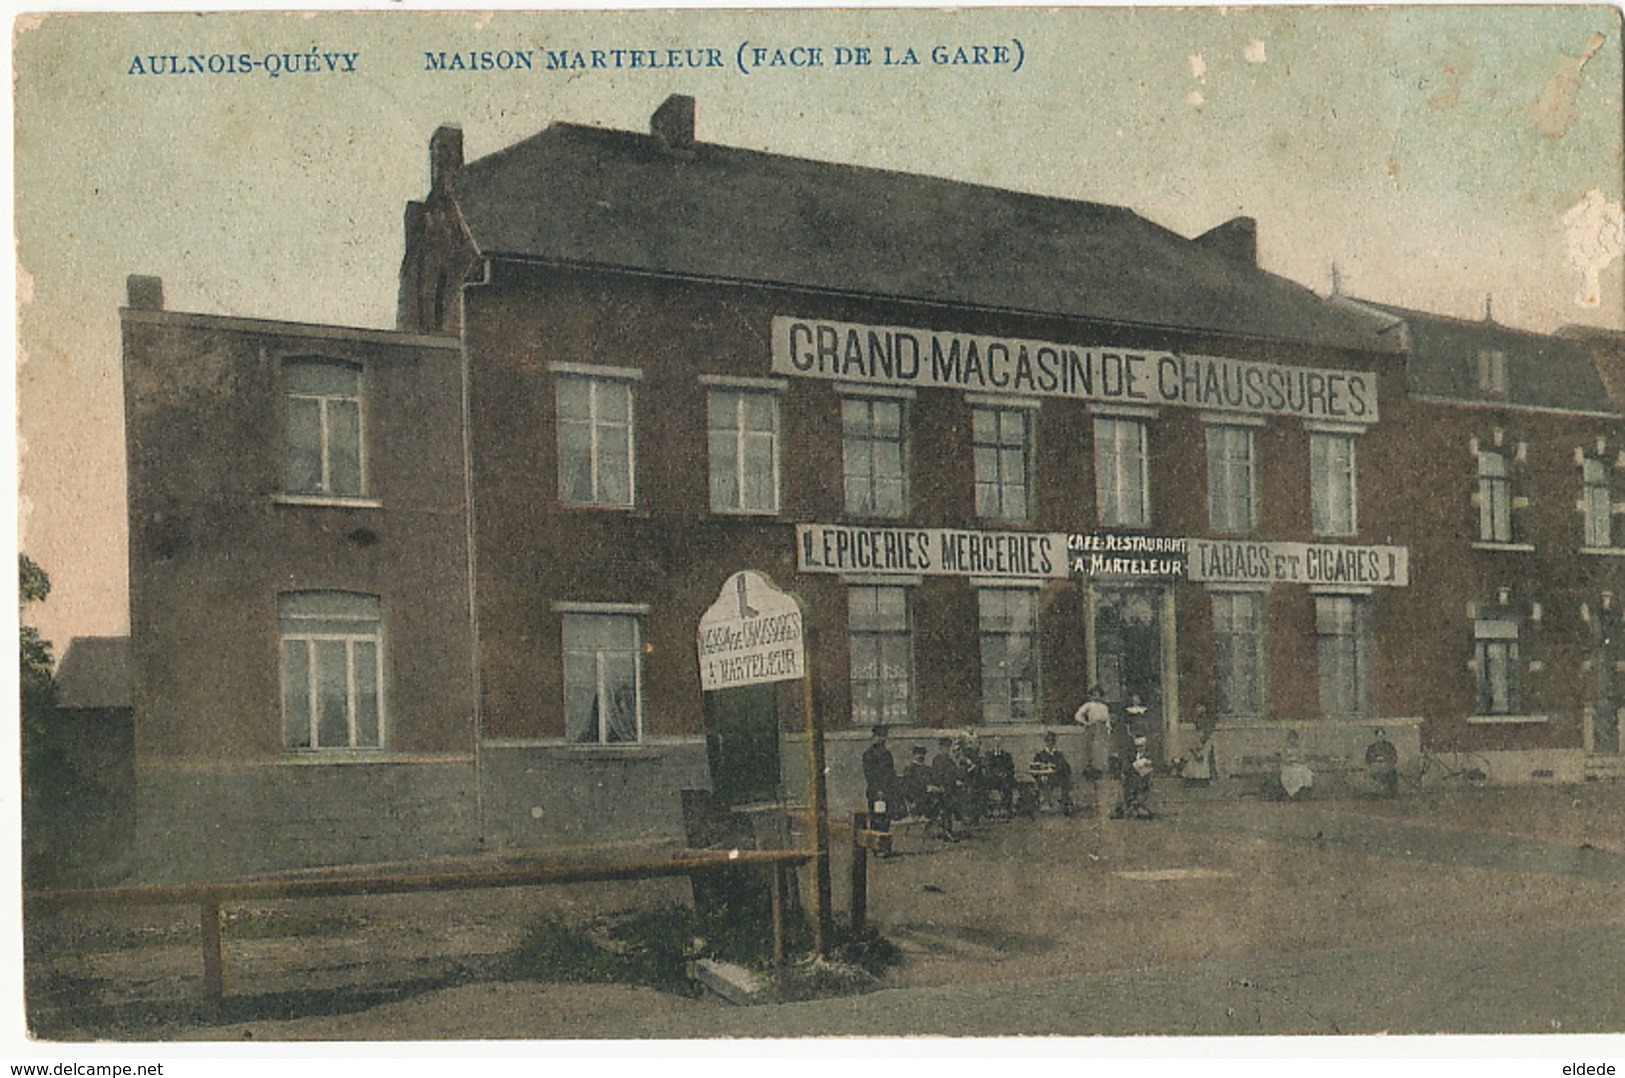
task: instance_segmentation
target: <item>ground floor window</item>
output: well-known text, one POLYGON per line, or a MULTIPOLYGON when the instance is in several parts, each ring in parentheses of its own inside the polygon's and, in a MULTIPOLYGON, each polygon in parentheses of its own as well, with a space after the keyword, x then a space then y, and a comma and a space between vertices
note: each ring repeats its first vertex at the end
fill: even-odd
POLYGON ((988 723, 1037 722, 1039 715, 1038 636, 1036 618, 1036 592, 1026 589, 985 587, 978 589, 979 623, 984 721, 988 723))
POLYGON ((1330 717, 1365 717, 1373 711, 1370 691, 1371 643, 1369 597, 1362 595, 1323 595, 1315 597, 1320 693, 1322 712, 1330 717))
POLYGON ((852 714, 854 724, 861 726, 884 724, 905 725, 911 721, 914 694, 913 643, 908 589, 901 586, 854 585, 848 591, 851 670, 852 714))
POLYGON ((283 593, 278 603, 282 669, 284 734, 287 748, 302 750, 377 748, 383 744, 382 621, 378 596, 337 591, 283 593))
POLYGON ((562 627, 564 683, 567 739, 574 743, 634 743, 641 739, 641 630, 638 616, 630 613, 573 611, 564 613, 562 627))
POLYGON ((1264 713, 1265 641, 1263 611, 1263 594, 1259 592, 1227 592, 1213 594, 1212 599, 1217 648, 1218 700, 1219 713, 1226 718, 1256 717, 1264 713))

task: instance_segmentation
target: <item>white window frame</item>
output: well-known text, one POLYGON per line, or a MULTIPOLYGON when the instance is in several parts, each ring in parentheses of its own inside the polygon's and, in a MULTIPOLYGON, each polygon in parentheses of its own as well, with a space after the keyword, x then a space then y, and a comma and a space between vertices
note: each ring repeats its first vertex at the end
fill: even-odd
POLYGON ((1508 372, 1507 357, 1504 350, 1494 349, 1481 349, 1476 354, 1476 382, 1478 391, 1483 394, 1503 398, 1508 395, 1508 372))
POLYGON ((1613 469, 1609 460, 1581 453, 1581 498, 1579 504, 1582 516, 1582 547, 1591 550, 1616 550, 1619 546, 1615 534, 1613 494, 1613 469))
POLYGON ((1475 714, 1483 716, 1504 716, 1521 714, 1520 639, 1521 626, 1516 619, 1501 617, 1481 617, 1474 620, 1475 714))
POLYGON ((1262 588, 1210 588, 1215 641, 1216 681, 1219 715, 1226 719, 1245 719, 1262 717, 1268 712, 1268 689, 1267 668, 1268 640, 1266 606, 1267 591, 1262 588), (1250 607, 1250 625, 1238 629, 1239 620, 1233 608, 1243 603, 1250 607), (1241 686, 1250 698, 1246 706, 1236 706, 1236 686, 1241 686))
POLYGON ((378 751, 387 744, 387 713, 385 691, 385 642, 380 597, 363 593, 319 591, 285 592, 278 596, 279 661, 281 669, 283 734, 286 749, 295 752, 325 753, 357 750, 378 751), (320 705, 323 644, 336 644, 344 646, 346 741, 342 744, 323 744, 320 705), (357 649, 370 644, 373 654, 374 738, 365 741, 359 702, 364 698, 365 682, 358 674, 357 649), (293 737, 288 702, 295 691, 302 693, 307 727, 304 743, 293 737), (304 685, 293 685, 289 654, 294 647, 304 650, 304 685), (336 609, 319 613, 297 610, 300 605, 328 601, 336 609), (349 612, 339 609, 344 603, 351 606, 349 612))
POLYGON ((1256 424, 1205 417, 1209 495, 1209 522, 1213 531, 1222 534, 1253 534, 1257 529, 1260 516, 1256 424))
POLYGON ((1034 481, 1037 401, 998 399, 974 396, 970 400, 972 411, 973 478, 976 515, 984 519, 1020 522, 1033 520, 1036 514, 1036 485, 1034 481), (1020 419, 1019 444, 1006 441, 1005 423, 1010 416, 1020 419), (992 440, 984 439, 978 429, 978 418, 984 414, 989 417, 995 429, 992 440), (1020 489, 1020 506, 1012 506, 1012 491, 1020 489), (1011 454, 1019 451, 1019 464, 1012 468, 1011 454))
POLYGON ((366 369, 362 364, 337 357, 318 355, 297 355, 282 357, 281 370, 284 405, 284 493, 291 498, 346 500, 366 500, 368 489, 367 430, 365 401, 366 369), (315 489, 297 489, 292 481, 291 471, 293 408, 294 401, 314 402, 317 410, 318 433, 319 478, 315 489), (334 488, 335 456, 334 436, 335 412, 342 404, 353 404, 356 413, 355 456, 356 490, 338 490, 334 488), (341 393, 295 389, 291 384, 294 372, 300 368, 339 370, 353 378, 354 391, 341 393))
POLYGON ((718 376, 702 376, 701 383, 708 387, 706 410, 707 447, 710 509, 715 513, 731 515, 778 515, 781 506, 782 400, 788 384, 782 380, 733 378, 718 376), (754 434, 755 439, 767 439, 771 463, 771 505, 746 505, 745 500, 749 439, 754 434), (726 504, 719 500, 716 443, 717 436, 727 436, 732 444, 731 458, 728 462, 735 489, 733 502, 726 504), (744 426, 744 412, 746 401, 751 398, 766 399, 771 403, 772 429, 766 432, 748 432, 744 426), (711 419, 720 400, 731 400, 733 424, 726 427, 713 427, 711 419))
POLYGON ((643 661, 643 623, 648 608, 642 604, 556 603, 553 610, 560 615, 561 674, 566 742, 587 746, 616 746, 642 744, 645 738, 644 704, 645 696, 643 661), (608 678, 611 656, 631 660, 634 697, 635 738, 611 739, 608 710, 600 704, 613 690, 608 678), (573 737, 571 713, 571 659, 572 655, 591 658, 593 667, 593 698, 597 708, 596 729, 589 729, 592 738, 573 737), (631 626, 632 643, 623 648, 593 647, 571 647, 570 623, 572 618, 623 619, 631 626))
POLYGON ((1097 508, 1100 524, 1105 527, 1149 527, 1151 522, 1151 495, 1149 479, 1149 415, 1097 411, 1093 420, 1093 437, 1095 464, 1097 508))
POLYGON ((907 398, 891 394, 864 394, 842 393, 839 399, 842 414, 843 486, 846 512, 851 515, 896 518, 905 517, 909 510, 909 436, 910 409, 907 398), (888 445, 894 447, 899 465, 899 475, 882 477, 878 473, 877 448, 888 445), (895 408, 898 414, 896 434, 888 436, 876 432, 875 411, 877 407, 895 408), (884 479, 894 479, 898 487, 897 505, 888 507, 879 505, 878 489, 884 479), (854 430, 852 419, 855 410, 864 413, 860 429, 854 430))
POLYGON ((1517 540, 1513 517, 1513 463, 1508 454, 1497 449, 1480 448, 1477 453, 1477 484, 1479 519, 1479 541, 1483 543, 1512 544, 1517 540))
POLYGON ((848 606, 847 625, 849 638, 851 710, 853 726, 912 725, 917 699, 914 651, 913 587, 891 581, 848 580, 848 606), (902 600, 902 624, 882 624, 879 615, 880 592, 897 592, 902 600), (901 646, 901 676, 883 665, 888 641, 901 646), (870 599, 874 599, 875 617, 867 623, 860 607, 870 599), (860 676, 860 671, 872 667, 876 672, 874 677, 860 676), (894 690, 900 683, 902 688, 900 702, 894 690), (865 662, 866 654, 873 659, 872 663, 865 662))
POLYGON ((558 430, 558 488, 561 502, 566 505, 602 508, 631 508, 637 505, 636 400, 633 385, 642 378, 642 370, 582 364, 554 363, 549 368, 556 378, 555 413, 558 430), (586 427, 588 482, 590 489, 586 497, 571 497, 568 476, 572 462, 566 441, 566 429, 572 427, 586 427), (604 460, 604 449, 610 436, 624 442, 626 468, 624 501, 604 496, 608 478, 604 460), (585 420, 566 418, 563 411, 563 386, 568 380, 583 383, 588 387, 588 415, 585 420), (606 386, 626 395, 624 423, 601 416, 600 397, 606 386))
POLYGON ((1366 718, 1374 713, 1373 668, 1372 596, 1366 592, 1316 592, 1315 603, 1319 699, 1323 714, 1330 719, 1366 718), (1339 612, 1346 609, 1347 617, 1339 612))
POLYGON ((1042 672, 1041 653, 1042 639, 1039 629, 1037 587, 998 582, 973 580, 977 595, 983 722, 990 725, 1002 725, 1040 722, 1042 714, 1042 672), (1011 652, 1010 640, 1025 636, 1030 657, 1030 673, 1031 695, 1022 714, 1017 714, 1018 699, 1011 688, 1022 680, 1006 671, 994 671, 992 667, 1005 665, 994 661, 1000 657, 991 653, 990 644, 995 639, 1005 642, 1000 654, 1007 658, 1011 652), (992 611, 989 606, 996 598, 1001 604, 1019 595, 1026 606, 1026 625, 1019 627, 992 624, 990 614, 1006 615, 1009 611, 992 611), (1004 686, 1003 693, 994 693, 994 686, 1004 686))
POLYGON ((1358 535, 1358 432, 1340 429, 1310 427, 1309 431, 1311 442, 1311 480, 1312 526, 1316 535, 1345 537, 1358 535), (1346 451, 1346 462, 1333 453, 1333 449, 1346 451))

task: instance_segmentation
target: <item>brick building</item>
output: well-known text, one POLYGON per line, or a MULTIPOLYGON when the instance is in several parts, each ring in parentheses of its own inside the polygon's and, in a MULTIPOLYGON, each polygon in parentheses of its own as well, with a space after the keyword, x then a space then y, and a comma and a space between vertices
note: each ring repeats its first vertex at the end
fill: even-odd
POLYGON ((1591 381, 1552 403, 1514 377, 1504 397, 1459 403, 1427 334, 1442 320, 1314 294, 1257 266, 1254 222, 1242 217, 1187 239, 1122 208, 697 142, 692 99, 670 98, 644 135, 559 123, 503 151, 465 163, 460 131, 442 127, 430 141, 430 193, 407 208, 397 330, 353 330, 164 312, 155 282, 137 277, 125 319, 131 486, 132 649, 145 833, 182 848, 214 804, 209 833, 256 865, 679 832, 678 791, 708 783, 695 626, 727 577, 744 568, 764 573, 803 601, 814 701, 828 728, 835 805, 862 797, 857 758, 870 723, 889 722, 904 743, 962 726, 1001 736, 1020 757, 1100 683, 1119 711, 1138 696, 1159 755, 1173 759, 1210 733, 1221 776, 1257 765, 1296 727, 1319 760, 1352 761, 1381 724, 1411 760, 1426 737, 1535 754, 1509 771, 1583 771, 1584 752, 1610 737, 1607 626, 1622 566, 1609 542, 1565 547, 1556 530, 1601 527, 1595 461, 1611 485, 1625 431, 1578 345, 1556 348, 1591 381), (1552 493, 1507 495, 1507 512, 1542 531, 1532 558, 1471 535, 1482 456, 1505 447, 1518 478, 1552 493), (1533 657, 1545 667, 1517 684, 1546 722, 1473 722, 1512 713, 1489 671, 1533 657))

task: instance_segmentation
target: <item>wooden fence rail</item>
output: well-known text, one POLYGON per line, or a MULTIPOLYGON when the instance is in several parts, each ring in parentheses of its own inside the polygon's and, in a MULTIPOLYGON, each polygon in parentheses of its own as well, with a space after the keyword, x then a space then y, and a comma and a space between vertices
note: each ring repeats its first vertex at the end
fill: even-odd
POLYGON ((818 860, 815 850, 683 850, 670 857, 632 860, 550 862, 532 859, 491 866, 388 871, 339 869, 321 874, 173 884, 134 884, 92 888, 42 890, 25 893, 25 903, 36 908, 91 905, 132 906, 199 906, 205 997, 219 1007, 226 993, 223 906, 247 901, 518 887, 565 883, 632 880, 706 873, 750 866, 769 866, 773 871, 772 906, 775 962, 784 960, 785 915, 788 904, 788 868, 818 860))

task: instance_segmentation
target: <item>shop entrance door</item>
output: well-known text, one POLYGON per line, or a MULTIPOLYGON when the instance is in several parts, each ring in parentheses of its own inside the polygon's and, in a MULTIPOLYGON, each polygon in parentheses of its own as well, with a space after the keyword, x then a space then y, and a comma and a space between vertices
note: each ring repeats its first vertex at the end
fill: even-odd
POLYGON ((1093 650, 1095 677, 1113 711, 1113 721, 1121 721, 1135 701, 1147 710, 1137 723, 1146 730, 1148 755, 1156 762, 1163 763, 1167 746, 1165 732, 1167 695, 1164 690, 1164 629, 1163 618, 1164 596, 1162 588, 1097 586, 1093 593, 1093 650))

